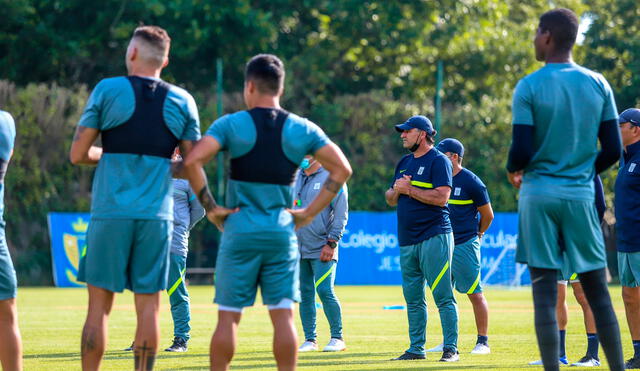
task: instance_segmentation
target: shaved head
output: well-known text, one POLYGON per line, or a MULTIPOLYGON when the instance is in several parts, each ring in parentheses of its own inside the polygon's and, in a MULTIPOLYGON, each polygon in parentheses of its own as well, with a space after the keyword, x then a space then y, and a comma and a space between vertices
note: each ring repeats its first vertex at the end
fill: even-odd
POLYGON ((140 59, 143 63, 155 68, 159 68, 163 67, 168 59, 168 55, 170 46, 171 39, 165 30, 157 26, 141 26, 136 29, 130 42, 127 55, 136 49, 136 57, 140 59))

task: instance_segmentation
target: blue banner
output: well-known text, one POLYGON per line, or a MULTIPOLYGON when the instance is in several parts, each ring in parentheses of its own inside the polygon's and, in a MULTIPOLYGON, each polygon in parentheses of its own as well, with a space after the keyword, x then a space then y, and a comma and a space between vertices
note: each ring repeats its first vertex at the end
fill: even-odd
MULTIPOLYGON (((350 213, 345 233, 340 243, 340 262, 337 273, 336 284, 351 285, 398 285, 402 282, 400 268, 399 248, 397 236, 397 221, 395 212, 356 212, 350 213)), ((495 218, 491 226, 484 236, 481 245, 481 275, 483 284, 492 285, 521 285, 530 283, 526 266, 515 263, 515 252, 517 236, 517 213, 496 213, 495 218)))
POLYGON ((48 221, 51 245, 51 249, 54 281, 57 287, 81 287, 85 285, 77 281, 79 260, 86 247, 86 233, 90 217, 88 213, 48 213, 48 221))

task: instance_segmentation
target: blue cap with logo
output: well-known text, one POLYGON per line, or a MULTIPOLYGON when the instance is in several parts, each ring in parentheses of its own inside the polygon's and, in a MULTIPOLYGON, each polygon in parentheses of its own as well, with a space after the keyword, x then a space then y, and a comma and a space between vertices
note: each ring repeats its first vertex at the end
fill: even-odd
POLYGON ((459 157, 464 157, 464 147, 462 143, 456 139, 452 138, 446 138, 439 142, 436 148, 443 153, 448 152, 458 154, 459 157))
POLYGON ((422 115, 417 115, 410 118, 402 124, 395 125, 395 129, 399 132, 401 132, 415 128, 427 132, 427 135, 431 136, 435 135, 435 131, 431 122, 428 118, 422 115))
POLYGON ((621 124, 629 122, 633 125, 638 126, 640 126, 640 109, 636 108, 629 108, 621 113, 619 116, 618 123, 621 124))

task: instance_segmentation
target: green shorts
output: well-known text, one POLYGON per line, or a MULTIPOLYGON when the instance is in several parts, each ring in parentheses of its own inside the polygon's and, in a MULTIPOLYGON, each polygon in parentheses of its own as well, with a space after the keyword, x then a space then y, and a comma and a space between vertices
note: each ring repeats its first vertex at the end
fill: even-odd
POLYGON ((475 237, 463 243, 454 246, 452 264, 452 277, 455 289, 460 293, 473 294, 482 292, 482 288, 480 282, 481 275, 480 248, 480 243, 479 238, 475 237))
POLYGON ((640 252, 617 252, 618 261, 619 277, 621 285, 627 287, 631 288, 640 286, 640 252))
POLYGON ((95 219, 91 219, 87 234, 87 250, 81 256, 78 277, 79 281, 114 292, 121 292, 126 288, 136 293, 146 294, 166 290, 168 278, 169 260, 169 252, 173 226, 173 222, 168 220, 95 219))
POLYGON ((570 283, 574 283, 579 282, 578 274, 575 272, 569 264, 567 259, 565 259, 562 267, 560 271, 558 271, 558 283, 565 284, 570 283))
POLYGON ((16 274, 8 248, 5 236, 4 228, 0 227, 0 300, 5 300, 15 298, 17 293, 17 283, 16 274))
POLYGON ((518 207, 519 219, 519 232, 516 256, 516 262, 527 264, 531 267, 561 270, 566 259, 575 272, 582 273, 606 267, 606 257, 602 233, 598 220, 594 201, 568 200, 545 196, 530 195, 520 198, 518 207), (561 233, 564 240, 564 246, 560 247, 558 240, 561 233))
POLYGON ((264 305, 276 305, 283 299, 289 299, 300 302, 299 281, 299 253, 295 234, 284 234, 261 236, 247 233, 233 235, 223 234, 216 263, 215 286, 216 286, 214 303, 228 307, 239 308, 253 306, 259 286, 264 305))

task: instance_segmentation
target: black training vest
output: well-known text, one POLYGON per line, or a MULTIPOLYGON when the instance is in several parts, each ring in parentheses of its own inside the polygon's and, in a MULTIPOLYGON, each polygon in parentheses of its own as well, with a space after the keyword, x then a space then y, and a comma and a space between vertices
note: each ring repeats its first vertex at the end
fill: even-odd
POLYGON ((248 182, 256 182, 283 185, 290 185, 293 181, 298 165, 289 160, 285 155, 282 146, 282 133, 284 125, 289 113, 281 109, 269 108, 255 108, 248 111, 253 121, 256 131, 256 141, 254 147, 246 154, 231 160, 231 168, 230 179, 248 182))
POLYGON ((135 110, 130 119, 124 123, 112 129, 101 132, 103 149, 104 153, 121 153, 146 155, 170 158, 178 144, 178 140, 168 128, 164 119, 164 105, 170 86, 162 81, 132 76, 126 77, 131 84, 135 94, 135 110))

